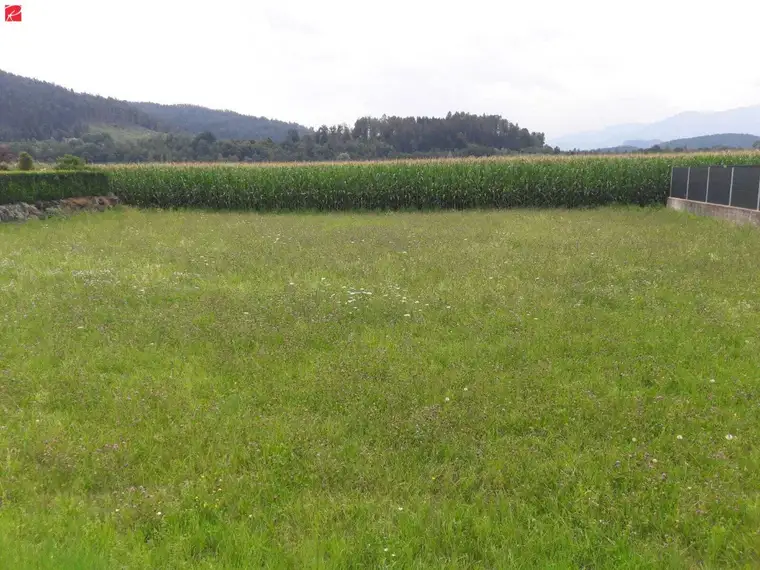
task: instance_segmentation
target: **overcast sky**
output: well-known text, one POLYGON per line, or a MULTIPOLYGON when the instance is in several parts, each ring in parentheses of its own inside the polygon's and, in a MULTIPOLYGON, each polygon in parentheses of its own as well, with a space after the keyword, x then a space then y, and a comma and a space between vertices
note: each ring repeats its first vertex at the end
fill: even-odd
POLYGON ((760 1, 723 0, 719 3, 670 0, 623 2, 613 0, 469 1, 448 4, 445 0, 385 0, 378 2, 331 0, 206 0, 22 0, 23 23, 0 22, 0 69, 53 82, 77 90, 131 100, 196 104, 313 125, 348 122, 364 115, 443 115, 450 110, 500 114, 526 128, 547 132, 548 137, 620 123, 656 120, 684 110, 721 110, 760 103, 760 1))

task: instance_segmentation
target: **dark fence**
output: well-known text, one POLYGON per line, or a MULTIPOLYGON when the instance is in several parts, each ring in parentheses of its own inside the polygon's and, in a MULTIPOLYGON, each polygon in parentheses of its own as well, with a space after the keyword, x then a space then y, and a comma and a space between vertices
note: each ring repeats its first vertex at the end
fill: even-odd
POLYGON ((670 197, 755 210, 760 210, 760 167, 754 166, 711 166, 707 167, 673 167, 671 174, 671 182, 670 197))

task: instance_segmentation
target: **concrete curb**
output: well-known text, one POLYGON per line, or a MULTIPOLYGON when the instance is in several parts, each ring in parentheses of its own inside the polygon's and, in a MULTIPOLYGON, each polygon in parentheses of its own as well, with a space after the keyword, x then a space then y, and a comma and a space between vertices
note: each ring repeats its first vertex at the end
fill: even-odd
POLYGON ((740 224, 749 224, 760 226, 760 211, 741 208, 675 198, 668 198, 667 207, 679 211, 683 211, 703 216, 707 216, 722 219, 740 224))

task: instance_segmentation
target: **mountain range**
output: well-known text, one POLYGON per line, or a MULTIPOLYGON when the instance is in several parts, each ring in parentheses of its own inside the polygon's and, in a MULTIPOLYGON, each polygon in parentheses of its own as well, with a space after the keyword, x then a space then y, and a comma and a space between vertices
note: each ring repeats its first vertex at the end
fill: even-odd
POLYGON ((672 141, 719 133, 760 133, 760 105, 715 112, 684 112, 662 120, 646 124, 621 124, 594 131, 589 131, 553 138, 549 143, 558 146, 563 150, 589 150, 616 147, 624 145, 639 148, 648 148, 663 141, 672 141))
POLYGON ((308 129, 302 125, 260 117, 248 116, 230 111, 215 110, 193 105, 160 105, 152 103, 137 103, 76 92, 54 84, 11 74, 0 70, 0 142, 75 138, 92 131, 105 129, 138 133, 142 136, 158 133, 177 133, 198 134, 209 131, 218 139, 263 140, 270 138, 276 142, 284 141, 292 129, 304 134, 308 129))

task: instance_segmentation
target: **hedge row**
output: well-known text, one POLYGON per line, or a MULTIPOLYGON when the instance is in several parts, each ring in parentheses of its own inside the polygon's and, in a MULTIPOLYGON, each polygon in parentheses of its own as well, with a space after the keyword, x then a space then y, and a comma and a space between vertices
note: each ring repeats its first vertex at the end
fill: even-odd
POLYGON ((669 192, 671 166, 675 164, 760 164, 760 153, 723 153, 675 156, 577 157, 374 163, 320 164, 268 166, 191 165, 175 166, 168 165, 126 166, 110 169, 111 189, 126 203, 141 206, 176 207, 270 211, 285 210, 366 210, 540 207, 576 207, 612 204, 659 204, 665 202, 669 192))
POLYGON ((105 172, 93 172, 89 171, 73 172, 14 172, 0 173, 0 204, 5 204, 19 202, 33 203, 37 201, 55 200, 64 198, 105 195, 109 193, 109 175, 105 172))

